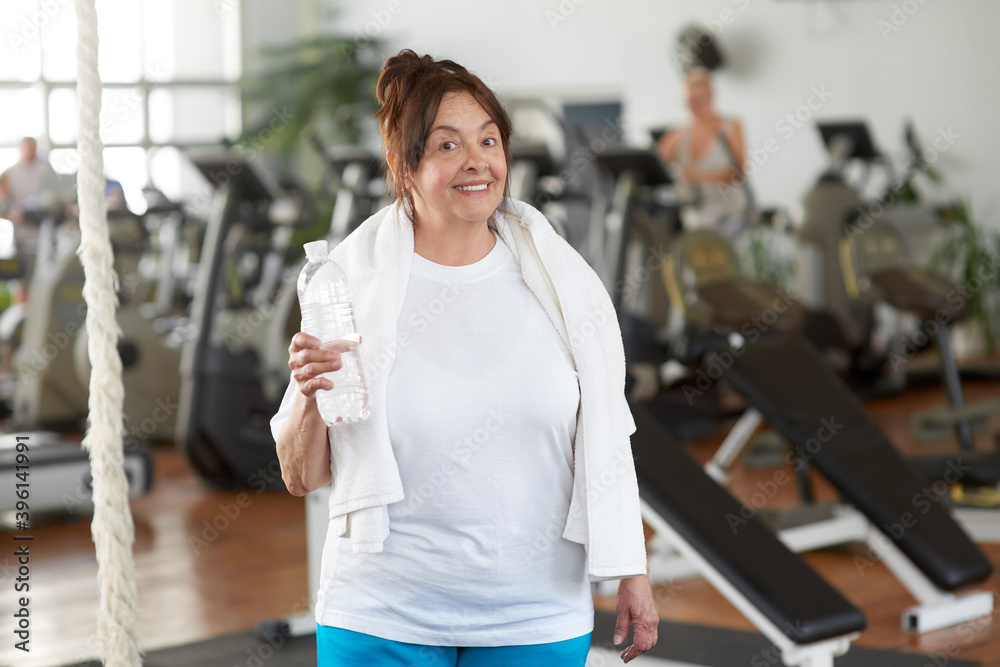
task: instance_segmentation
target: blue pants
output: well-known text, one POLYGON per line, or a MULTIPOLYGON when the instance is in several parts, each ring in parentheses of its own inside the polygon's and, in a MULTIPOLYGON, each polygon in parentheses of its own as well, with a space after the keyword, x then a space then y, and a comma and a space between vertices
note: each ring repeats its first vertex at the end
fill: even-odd
POLYGON ((445 647, 399 642, 339 628, 317 625, 317 645, 318 667, 353 667, 357 665, 378 667, 584 667, 591 642, 591 633, 568 640, 544 644, 491 647, 445 647))

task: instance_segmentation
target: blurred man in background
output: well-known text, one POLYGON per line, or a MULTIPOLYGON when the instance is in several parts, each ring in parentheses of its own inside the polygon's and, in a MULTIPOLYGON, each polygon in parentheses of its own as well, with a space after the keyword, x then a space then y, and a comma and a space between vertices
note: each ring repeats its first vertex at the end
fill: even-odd
POLYGON ((40 197, 47 184, 52 181, 53 171, 47 160, 39 158, 37 151, 37 143, 34 138, 26 137, 21 141, 21 160, 5 171, 0 177, 0 206, 7 211, 5 215, 18 225, 23 223, 24 211, 40 208, 40 197))
POLYGON ((21 159, 0 175, 0 217, 7 217, 13 222, 15 247, 24 267, 24 274, 14 301, 21 302, 26 299, 26 288, 33 274, 37 249, 41 216, 46 205, 51 206, 56 192, 58 184, 56 175, 48 161, 39 157, 36 139, 26 136, 20 143, 21 159))

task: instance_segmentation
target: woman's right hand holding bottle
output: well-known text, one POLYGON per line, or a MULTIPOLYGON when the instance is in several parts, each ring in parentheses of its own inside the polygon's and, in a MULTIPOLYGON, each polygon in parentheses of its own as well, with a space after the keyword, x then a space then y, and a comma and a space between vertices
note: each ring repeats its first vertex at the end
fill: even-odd
POLYGON ((320 339, 302 332, 294 334, 289 347, 289 365, 292 379, 296 382, 300 392, 309 399, 314 399, 318 390, 329 390, 333 388, 333 382, 322 375, 339 370, 343 367, 341 354, 356 346, 356 342, 349 340, 334 341, 321 345, 320 339))

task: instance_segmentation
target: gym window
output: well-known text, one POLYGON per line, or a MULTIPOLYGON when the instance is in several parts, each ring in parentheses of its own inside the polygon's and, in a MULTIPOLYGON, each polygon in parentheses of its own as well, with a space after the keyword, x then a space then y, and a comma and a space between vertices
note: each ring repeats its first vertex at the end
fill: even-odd
MULTIPOLYGON (((130 207, 140 212, 145 206, 140 190, 149 179, 171 199, 194 199, 208 185, 183 156, 184 149, 216 145, 224 138, 235 139, 241 133, 241 101, 238 83, 242 69, 240 12, 238 3, 210 0, 97 0, 99 28, 99 70, 104 86, 101 117, 106 175, 123 184, 130 207)), ((74 147, 76 136, 76 20, 73 0, 4 0, 4 10, 0 16, 0 105, 5 120, 0 126, 0 172, 18 160, 21 137, 34 135, 56 172, 74 173, 79 159, 74 147)))

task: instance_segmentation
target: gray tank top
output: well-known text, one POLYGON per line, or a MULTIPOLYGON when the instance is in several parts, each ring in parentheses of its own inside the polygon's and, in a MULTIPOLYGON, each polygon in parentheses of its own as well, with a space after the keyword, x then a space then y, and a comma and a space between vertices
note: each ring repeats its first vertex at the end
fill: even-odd
MULTIPOLYGON (((689 208, 683 215, 685 229, 707 228, 718 229, 729 225, 731 218, 744 216, 748 200, 740 182, 728 184, 703 184, 698 186, 701 194, 700 203, 696 208, 689 208)), ((733 121, 725 119, 720 122, 720 134, 716 135, 707 150, 696 160, 691 157, 691 128, 685 128, 680 132, 678 152, 680 166, 699 171, 714 171, 733 167, 733 161, 729 152, 722 142, 721 133, 728 137, 733 131, 733 121)))
MULTIPOLYGON (((720 170, 732 166, 732 161, 718 135, 715 136, 707 151, 697 160, 692 160, 691 149, 691 128, 683 128, 680 137, 679 154, 682 167, 690 167, 698 171, 720 170)), ((720 125, 720 133, 731 134, 732 130, 732 121, 723 119, 720 125)))

